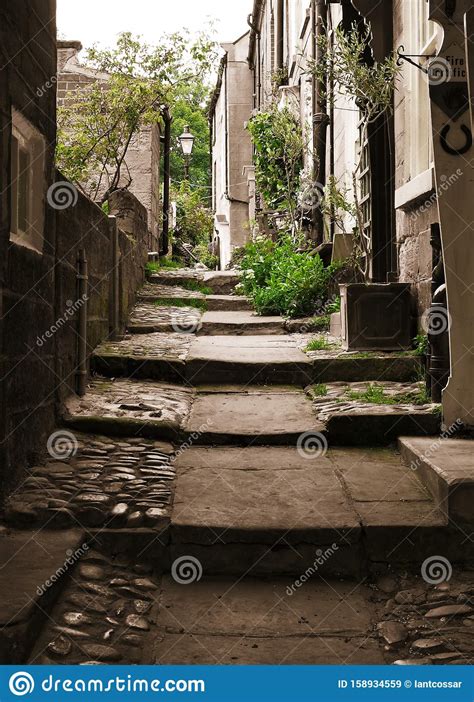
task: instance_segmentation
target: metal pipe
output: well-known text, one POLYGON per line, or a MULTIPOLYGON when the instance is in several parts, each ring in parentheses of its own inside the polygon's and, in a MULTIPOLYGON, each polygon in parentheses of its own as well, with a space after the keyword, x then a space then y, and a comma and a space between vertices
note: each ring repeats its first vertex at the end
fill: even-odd
MULTIPOLYGON (((326 135, 329 119, 326 111, 325 84, 313 73, 312 86, 313 141, 313 180, 319 191, 326 183, 326 135)), ((311 5, 312 31, 312 56, 316 65, 321 58, 319 39, 326 33, 327 15, 327 9, 326 0, 312 0, 311 5)), ((324 218, 321 208, 317 206, 313 208, 313 217, 311 237, 314 242, 321 243, 324 238, 324 218)))
POLYGON ((78 251, 77 266, 77 280, 78 298, 82 303, 79 308, 78 327, 77 354, 78 360, 76 374, 76 382, 77 394, 81 396, 85 395, 87 382, 87 313, 88 291, 88 267, 85 249, 83 248, 78 251))
POLYGON ((165 126, 164 141, 164 166, 163 170, 164 174, 163 191, 163 221, 161 242, 160 251, 160 255, 167 256, 169 245, 169 218, 170 196, 170 161, 171 139, 171 127, 172 119, 168 106, 164 106, 162 110, 162 114, 165 126))
POLYGON ((275 67, 277 71, 282 71, 284 66, 284 0, 276 0, 276 16, 275 14, 276 21, 275 31, 276 43, 276 51, 275 55, 276 63, 275 67))
POLYGON ((117 339, 119 335, 120 319, 120 297, 119 293, 120 263, 120 253, 119 248, 117 220, 115 216, 109 216, 109 232, 111 247, 111 299, 109 308, 110 312, 109 337, 112 339, 117 339))

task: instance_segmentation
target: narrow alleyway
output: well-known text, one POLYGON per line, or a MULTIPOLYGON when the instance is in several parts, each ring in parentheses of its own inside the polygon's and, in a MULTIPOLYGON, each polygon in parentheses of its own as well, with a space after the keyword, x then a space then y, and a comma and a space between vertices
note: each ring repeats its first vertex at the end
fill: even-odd
POLYGON ((464 442, 456 440, 457 459, 447 464, 442 452, 430 459, 425 456, 439 429, 439 407, 415 402, 419 388, 419 358, 412 354, 347 354, 329 337, 322 350, 306 350, 313 334, 288 332, 284 319, 254 316, 246 299, 233 294, 237 274, 175 271, 152 275, 141 292, 125 338, 99 346, 93 357, 94 376, 85 397, 69 399, 48 455, 7 503, 2 540, 11 544, 12 559, 0 579, 16 583, 1 606, 3 623, 8 622, 13 656, 28 655, 30 663, 122 662, 127 663, 233 663, 368 664, 404 660, 439 663, 473 662, 474 578, 461 566, 468 558, 471 482, 451 496, 448 486, 463 479, 464 442), (434 557, 443 564, 443 553, 457 566, 449 583, 422 575, 434 557), (370 381, 377 381, 399 404, 368 402, 364 395, 370 381))

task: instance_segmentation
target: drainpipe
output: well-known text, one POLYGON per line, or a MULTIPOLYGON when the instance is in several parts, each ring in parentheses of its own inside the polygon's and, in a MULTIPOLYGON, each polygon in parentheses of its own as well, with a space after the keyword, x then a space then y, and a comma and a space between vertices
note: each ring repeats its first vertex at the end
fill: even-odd
POLYGON ((77 280, 78 298, 82 303, 79 309, 78 329, 77 356, 78 360, 76 374, 76 382, 77 394, 81 396, 85 395, 87 382, 87 305, 88 283, 88 266, 86 256, 85 249, 80 249, 78 253, 77 264, 77 280))
POLYGON ((284 64, 284 0, 276 0, 276 24, 275 28, 276 44, 276 71, 282 71, 284 64))
POLYGON ((172 119, 168 106, 164 106, 162 110, 162 114, 165 126, 164 141, 164 164, 163 203, 163 222, 161 243, 159 252, 161 256, 166 256, 169 248, 169 217, 170 195, 170 161, 171 139, 171 127, 172 119))
MULTIPOLYGON (((318 190, 326 185, 326 136, 329 119, 326 111, 327 107, 324 95, 325 85, 313 74, 312 85, 313 140, 313 182, 318 184, 318 190)), ((312 55, 316 65, 320 59, 320 52, 318 39, 325 34, 328 14, 326 0, 311 0, 312 38, 312 55)), ((322 243, 324 236, 324 218, 320 207, 314 207, 311 237, 315 243, 322 243)))

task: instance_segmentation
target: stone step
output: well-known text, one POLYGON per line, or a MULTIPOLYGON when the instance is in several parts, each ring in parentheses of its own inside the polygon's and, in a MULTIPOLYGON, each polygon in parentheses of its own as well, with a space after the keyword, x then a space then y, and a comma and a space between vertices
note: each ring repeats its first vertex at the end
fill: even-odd
POLYGON ((305 340, 298 335, 214 336, 199 336, 183 333, 154 333, 141 335, 134 335, 117 342, 107 342, 96 349, 91 358, 91 370, 108 377, 129 376, 184 383, 191 385, 242 384, 296 385, 302 387, 315 383, 327 383, 337 381, 391 381, 406 382, 415 380, 420 371, 420 362, 417 357, 409 355, 390 354, 355 356, 338 352, 328 351, 313 358, 304 353, 305 340))
POLYGON ((453 561, 456 557, 456 541, 430 496, 411 471, 401 464, 399 455, 390 450, 327 449, 322 442, 310 437, 297 448, 269 447, 245 448, 191 447, 181 453, 176 460, 177 482, 170 529, 171 558, 190 556, 198 559, 206 573, 273 575, 302 573, 315 562, 315 552, 325 554, 320 569, 322 575, 362 576, 373 563, 417 563, 449 543, 453 561))
POLYGON ((170 576, 164 576, 162 583, 161 605, 157 620, 158 635, 153 645, 153 662, 158 665, 188 664, 275 664, 380 664, 384 662, 382 650, 372 632, 376 622, 374 607, 370 600, 372 592, 367 585, 350 582, 343 583, 333 580, 324 582, 315 577, 297 587, 292 579, 274 577, 268 580, 247 577, 236 581, 232 578, 204 576, 200 580, 184 586, 170 576))
POLYGON ((173 270, 161 270, 157 273, 149 275, 148 279, 151 284, 178 286, 191 282, 197 282, 211 289, 214 294, 223 295, 231 294, 238 283, 240 278, 239 274, 235 271, 196 271, 193 269, 175 269, 173 270))
POLYGON ((309 386, 306 391, 313 402, 314 411, 319 421, 324 424, 330 445, 387 445, 398 440, 400 434, 417 436, 436 435, 440 428, 440 406, 424 399, 424 382, 408 383, 384 382, 374 383, 349 383, 339 382, 309 386), (373 400, 378 399, 378 403, 373 400))
POLYGON ((70 575, 73 565, 83 551, 85 537, 81 530, 71 529, 60 533, 49 531, 33 531, 9 532, 1 527, 0 536, 0 665, 19 665, 25 661, 38 637, 38 633, 70 575))
POLYGON ((284 319, 277 316, 259 316, 252 312, 240 311, 210 311, 204 313, 201 320, 201 324, 197 332, 200 335, 235 335, 239 336, 246 335, 272 335, 287 334, 284 325, 284 319))
POLYGON ((416 438, 402 437, 399 441, 399 446, 402 457, 405 462, 419 478, 430 492, 439 510, 454 523, 460 525, 466 525, 472 528, 474 524, 474 471, 473 444, 472 440, 452 438, 416 438))
POLYGON ((250 311, 252 308, 250 302, 246 297, 235 295, 206 295, 202 293, 183 288, 166 285, 150 284, 146 284, 138 294, 138 302, 156 303, 156 301, 165 301, 170 304, 174 301, 178 301, 189 304, 204 303, 207 311, 250 311))

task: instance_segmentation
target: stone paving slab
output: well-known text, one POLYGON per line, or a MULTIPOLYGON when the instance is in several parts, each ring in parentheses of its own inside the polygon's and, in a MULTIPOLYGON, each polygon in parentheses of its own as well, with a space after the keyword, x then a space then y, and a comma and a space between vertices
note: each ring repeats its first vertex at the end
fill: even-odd
POLYGON ((199 309, 191 306, 185 307, 171 306, 162 306, 149 302, 139 302, 133 309, 129 318, 128 327, 129 332, 136 334, 144 334, 156 332, 163 332, 189 334, 193 334, 199 330, 202 313, 199 309))
POLYGON ((312 380, 312 366, 291 336, 266 335, 264 336, 219 336, 195 338, 190 348, 186 364, 188 381, 196 385, 215 383, 266 384, 285 384, 306 385, 312 380))
POLYGON ((210 392, 202 390, 198 392, 184 429, 190 434, 200 434, 196 441, 200 444, 209 444, 294 445, 304 432, 323 432, 325 428, 324 424, 317 421, 310 403, 302 390, 285 391, 275 387, 262 388, 249 386, 244 390, 238 387, 228 388, 221 392, 217 390, 210 392))
POLYGON ((37 641, 28 663, 32 665, 43 664, 47 665, 110 664, 115 663, 134 664, 152 662, 147 655, 150 637, 154 635, 154 622, 157 616, 158 606, 159 580, 154 574, 150 563, 138 557, 123 556, 111 558, 91 548, 75 567, 72 577, 59 601, 48 617, 47 624, 37 641))
POLYGON ((0 529, 0 664, 19 664, 23 662, 35 640, 45 617, 45 613, 52 605, 58 595, 62 585, 61 575, 66 571, 65 564, 71 555, 82 545, 84 538, 81 530, 69 530, 59 533, 55 532, 35 531, 9 532, 5 529, 0 529))
POLYGON ((261 448, 236 449, 231 453, 228 448, 190 449, 179 456, 176 462, 178 477, 172 520, 173 543, 222 544, 237 542, 241 543, 274 544, 283 535, 288 543, 328 543, 335 540, 353 542, 358 539, 359 521, 328 459, 322 456, 313 461, 298 453, 295 448, 261 448), (287 467, 275 469, 281 459, 287 467))
POLYGON ((440 510, 455 523, 474 525, 474 442, 470 439, 444 438, 437 437, 429 438, 414 438, 402 437, 399 441, 399 446, 404 460, 419 477, 433 496, 440 510))
POLYGON ((193 269, 179 269, 163 270, 150 275, 148 280, 153 284, 178 286, 188 281, 192 281, 201 282, 208 287, 212 289, 215 294, 228 294, 232 292, 239 281, 240 277, 236 271, 200 271, 193 269))
POLYGON ((194 397, 193 391, 182 386, 176 386, 158 382, 119 378, 114 380, 96 377, 92 380, 84 397, 72 396, 66 401, 64 409, 64 419, 68 426, 91 432, 123 436, 142 436, 150 438, 179 439, 180 432, 189 415, 194 397))
POLYGON ((16 528, 31 528, 41 526, 50 529, 63 529, 73 527, 88 529, 105 528, 130 529, 145 528, 161 531, 168 526, 174 485, 175 471, 173 460, 173 448, 169 443, 133 438, 119 440, 70 432, 59 429, 52 444, 51 453, 29 471, 29 475, 6 502, 4 516, 6 523, 16 528))
POLYGON ((311 579, 288 595, 295 583, 290 579, 273 578, 269 580, 246 578, 236 581, 223 578, 206 578, 185 588, 166 576, 163 580, 158 628, 162 635, 157 641, 154 654, 156 663, 261 664, 312 664, 332 662, 342 664, 350 662, 383 663, 383 658, 372 630, 371 612, 368 601, 370 591, 364 586, 353 583, 327 582, 311 579))
POLYGON ((209 311, 204 313, 202 320, 202 324, 199 329, 197 334, 204 335, 247 335, 251 336, 256 334, 261 335, 276 335, 286 333, 284 326, 284 319, 278 316, 259 316, 250 311, 209 311))
POLYGON ((204 303, 208 311, 247 311, 252 309, 250 302, 246 297, 234 295, 210 295, 177 286, 151 284, 147 284, 138 292, 138 300, 141 302, 148 302, 152 303, 158 300, 164 300, 172 302, 173 300, 190 301, 204 303))

